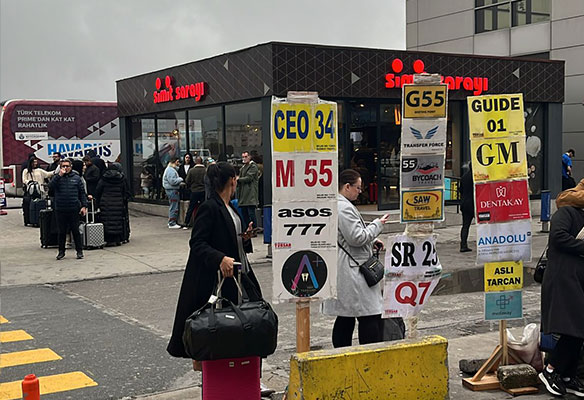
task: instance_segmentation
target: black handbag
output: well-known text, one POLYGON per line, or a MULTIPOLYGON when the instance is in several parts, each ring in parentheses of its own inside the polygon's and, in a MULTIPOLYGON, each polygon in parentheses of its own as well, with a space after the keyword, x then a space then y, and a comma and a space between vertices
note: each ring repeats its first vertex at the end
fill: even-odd
POLYGON ((547 264, 547 252, 548 246, 546 246, 546 247, 542 253, 535 267, 534 276, 534 281, 541 284, 543 282, 543 278, 547 264))
POLYGON ((356 266, 352 266, 349 264, 350 267, 358 267, 360 271, 364 277, 369 287, 375 286, 376 284, 380 282, 384 275, 384 265, 380 262, 379 257, 379 249, 374 252, 374 253, 368 260, 361 264, 359 264, 343 246, 339 242, 338 245, 351 259, 351 260, 357 264, 356 266))
MULTIPOLYGON (((186 320, 183 336, 183 342, 186 353, 193 359, 200 361, 256 356, 265 357, 274 353, 277 345, 278 319, 270 304, 262 299, 255 301, 243 301, 241 305, 236 305, 226 298, 212 296, 209 302, 195 312, 186 320)), ((219 283, 217 293, 219 293, 224 277, 219 283)), ((242 290, 239 284, 235 279, 240 295, 242 290)))

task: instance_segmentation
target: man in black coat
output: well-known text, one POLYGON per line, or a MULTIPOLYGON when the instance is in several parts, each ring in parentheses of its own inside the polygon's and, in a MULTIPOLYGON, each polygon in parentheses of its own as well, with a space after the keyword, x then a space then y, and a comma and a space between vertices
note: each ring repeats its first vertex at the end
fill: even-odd
POLYGON ((87 186, 87 194, 95 197, 96 193, 96 189, 101 176, 101 172, 99 168, 93 164, 92 160, 89 156, 85 156, 83 159, 86 168, 83 176, 86 182, 87 186))
POLYGON ((56 258, 59 260, 65 257, 65 239, 66 233, 70 230, 72 233, 77 254, 77 259, 83 259, 82 243, 79 228, 79 214, 84 216, 87 211, 87 196, 80 176, 76 172, 72 171, 72 163, 68 159, 61 161, 59 173, 50 181, 49 186, 55 194, 54 206, 58 228, 58 241, 59 251, 56 258))
POLYGON ((59 152, 55 152, 52 154, 52 158, 53 162, 48 166, 46 170, 52 172, 56 170, 59 166, 61 161, 61 153, 59 152))
POLYGON ((468 252, 472 251, 468 246, 467 242, 469 233, 470 226, 474 217, 474 187, 472 171, 472 167, 469 163, 469 168, 467 172, 463 174, 460 183, 461 204, 462 220, 463 218, 461 232, 460 252, 468 252))

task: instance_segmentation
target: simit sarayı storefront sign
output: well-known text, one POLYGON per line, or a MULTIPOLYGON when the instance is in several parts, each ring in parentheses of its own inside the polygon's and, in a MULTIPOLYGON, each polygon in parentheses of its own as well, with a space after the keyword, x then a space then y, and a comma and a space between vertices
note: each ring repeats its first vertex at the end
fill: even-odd
POLYGON ((162 89, 162 81, 160 78, 156 78, 155 85, 156 85, 156 89, 153 94, 154 103, 156 104, 184 99, 193 98, 198 102, 206 95, 206 82, 199 82, 175 87, 174 78, 167 75, 165 78, 165 89, 162 89))
MULTIPOLYGON (((470 91, 475 95, 479 95, 488 90, 488 78, 484 77, 450 76, 441 76, 441 82, 448 85, 449 90, 463 90, 470 91)), ((385 75, 385 87, 389 89, 396 88, 401 88, 405 84, 409 84, 413 83, 413 74, 400 74, 403 70, 403 63, 400 59, 396 58, 391 63, 392 72, 385 75)), ((413 65, 414 73, 419 74, 424 73, 425 67, 424 62, 418 59, 414 61, 413 65)))

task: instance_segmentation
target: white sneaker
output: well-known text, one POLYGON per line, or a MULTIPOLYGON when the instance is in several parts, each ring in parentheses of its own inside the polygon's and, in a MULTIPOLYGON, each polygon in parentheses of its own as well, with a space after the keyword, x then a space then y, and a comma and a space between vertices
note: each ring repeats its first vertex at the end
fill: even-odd
POLYGON ((187 226, 183 226, 182 228, 183 230, 187 230, 190 228, 187 226))
POLYGON ((173 225, 168 225, 168 228, 171 229, 181 229, 181 227, 177 224, 173 225))
POLYGON ((260 383, 260 388, 261 396, 263 397, 267 397, 274 393, 276 391, 271 389, 270 389, 261 382, 260 383))

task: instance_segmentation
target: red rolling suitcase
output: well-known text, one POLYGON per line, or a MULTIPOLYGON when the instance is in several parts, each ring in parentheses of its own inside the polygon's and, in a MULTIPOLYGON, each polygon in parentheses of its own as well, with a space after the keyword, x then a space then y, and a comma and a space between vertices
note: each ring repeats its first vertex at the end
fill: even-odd
POLYGON ((260 357, 245 357, 241 358, 214 360, 202 362, 203 373, 202 378, 203 383, 202 400, 261 400, 260 383, 260 357))

